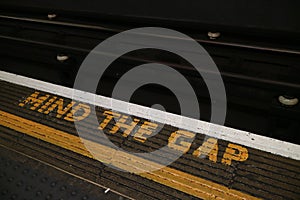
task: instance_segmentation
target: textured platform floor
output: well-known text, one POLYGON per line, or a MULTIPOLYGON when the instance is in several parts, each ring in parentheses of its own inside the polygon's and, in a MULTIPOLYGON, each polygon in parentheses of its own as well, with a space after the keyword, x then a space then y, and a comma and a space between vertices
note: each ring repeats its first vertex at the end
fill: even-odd
POLYGON ((57 168, 42 162, 34 158, 27 156, 20 152, 17 152, 12 149, 8 149, 2 146, 0 148, 1 159, 0 166, 0 176, 1 184, 0 188, 1 192, 1 199, 51 199, 76 199, 80 200, 97 199, 113 199, 117 200, 128 199, 127 197, 116 193, 104 187, 102 188, 98 185, 93 184, 80 178, 67 173, 63 170, 57 168))
MULTIPOLYGON (((117 170, 103 164, 107 162, 104 155, 103 160, 99 161, 85 148, 77 134, 74 124, 69 118, 81 118, 85 113, 71 115, 68 106, 73 102, 69 99, 45 92, 6 82, 0 81, 0 142, 5 148, 1 147, 1 159, 7 163, 12 162, 12 166, 22 165, 22 159, 30 160, 24 163, 31 164, 36 171, 42 170, 46 175, 50 173, 53 181, 63 182, 70 189, 71 195, 73 190, 81 194, 82 198, 86 195, 91 196, 98 194, 94 188, 97 183, 134 199, 261 199, 300 199, 300 161, 273 154, 227 141, 208 138, 200 133, 187 132, 195 135, 194 142, 182 146, 189 147, 177 161, 161 169, 150 173, 134 174, 117 170), (60 175, 37 161, 33 161, 28 158, 24 158, 19 154, 7 149, 12 149, 64 170, 81 178, 93 182, 83 187, 80 186, 83 182, 70 178, 67 174, 60 175), (215 144, 214 141, 218 142, 211 149, 214 149, 205 155, 205 147, 211 143, 215 144), (64 104, 59 104, 58 100, 64 104)), ((96 111, 100 127, 114 144, 130 152, 150 152, 166 145, 180 150, 180 143, 170 143, 170 138, 174 138, 179 132, 178 128, 149 121, 138 117, 134 117, 139 124, 153 123, 162 128, 160 132, 154 136, 146 139, 133 133, 139 131, 134 128, 134 124, 128 124, 126 120, 126 113, 114 113, 120 121, 108 120, 110 111, 97 106, 96 111), (116 123, 127 128, 127 133, 116 127, 116 123)), ((110 163, 121 169, 125 169, 132 166, 121 161, 127 157, 127 153, 110 163)), ((16 183, 10 183, 10 191, 21 192, 16 183)), ((90 121, 86 118, 84 129, 88 132, 92 130, 90 121)), ((110 150, 103 144, 95 144, 104 152, 110 150)), ((6 185, 7 178, 1 177, 1 186, 6 185)), ((3 188, 1 194, 8 195, 8 189, 3 188)), ((92 136, 83 140, 93 142, 92 136)), ((102 194, 104 189, 100 187, 98 192, 102 194)), ((84 108, 88 104, 82 104, 79 108, 84 108)), ((10 173, 11 167, 3 174, 10 173)), ((41 186, 38 180, 35 187, 41 186)), ((73 106, 80 105, 77 101, 73 106)), ((119 196, 112 193, 114 198, 119 196)), ((141 161, 137 159, 137 165, 141 161)), ((1 166, 5 164, 1 160, 1 166)), ((67 191, 64 195, 70 195, 67 191)), ((166 159, 163 155, 161 159, 166 159)))

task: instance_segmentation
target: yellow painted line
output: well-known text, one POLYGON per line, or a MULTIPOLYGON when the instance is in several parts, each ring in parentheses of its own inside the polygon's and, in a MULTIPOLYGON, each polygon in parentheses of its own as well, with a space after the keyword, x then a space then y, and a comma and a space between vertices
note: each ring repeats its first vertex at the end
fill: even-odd
MULTIPOLYGON (((131 168, 142 169, 150 169, 155 166, 159 166, 158 164, 124 152, 119 152, 109 147, 87 140, 83 139, 65 132, 41 124, 0 110, 0 125, 5 126, 14 130, 31 136, 56 145, 91 158, 99 160, 102 162, 113 165, 124 170, 131 168), (89 147, 93 147, 93 155, 86 149, 83 143, 86 143, 89 147)), ((162 168, 159 170, 139 174, 140 176, 189 194, 199 198, 208 199, 259 199, 249 195, 233 189, 228 188, 222 185, 192 175, 169 167, 165 167, 161 166, 162 168)))

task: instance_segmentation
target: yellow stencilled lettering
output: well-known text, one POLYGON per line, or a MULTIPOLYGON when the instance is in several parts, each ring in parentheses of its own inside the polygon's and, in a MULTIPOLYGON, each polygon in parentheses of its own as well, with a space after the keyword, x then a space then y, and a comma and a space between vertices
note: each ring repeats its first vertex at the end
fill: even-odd
MULTIPOLYGON (((29 105, 25 107, 42 113, 47 114, 55 112, 57 118, 60 118, 70 122, 79 121, 85 119, 91 112, 90 106, 86 104, 80 103, 77 104, 74 100, 67 104, 64 99, 48 94, 41 94, 40 92, 36 91, 26 98, 26 99, 19 103, 19 106, 23 107, 29 105)), ((112 134, 122 131, 123 137, 127 137, 132 133, 134 140, 144 143, 155 131, 160 126, 156 123, 145 121, 140 127, 136 127, 140 120, 127 115, 120 114, 112 111, 107 110, 102 113, 105 117, 103 121, 100 123, 98 128, 102 130, 107 127, 109 123, 111 123, 114 117, 115 121, 108 131, 112 134)), ((196 134, 191 132, 182 130, 179 130, 172 133, 168 140, 168 147, 182 152, 187 153, 196 134)), ((231 165, 233 160, 240 162, 248 160, 248 149, 236 144, 229 143, 222 158, 220 160, 222 164, 231 165)), ((214 138, 208 138, 203 144, 194 151, 192 155, 201 159, 202 158, 206 157, 213 162, 218 162, 218 154, 219 150, 218 145, 218 140, 214 138)))
POLYGON ((209 160, 214 161, 212 162, 217 162, 218 148, 217 139, 213 138, 208 138, 200 147, 193 152, 193 155, 197 157, 204 156, 208 156, 209 160))
POLYGON ((24 106, 27 104, 31 104, 32 106, 29 108, 32 110, 34 110, 40 106, 44 101, 48 99, 50 95, 40 96, 39 97, 40 93, 41 92, 37 92, 37 91, 35 92, 25 99, 23 102, 19 103, 19 106, 23 107, 24 106))
POLYGON ((71 109, 73 105, 75 105, 76 102, 73 101, 70 103, 65 107, 64 106, 64 100, 61 98, 55 101, 55 102, 51 104, 52 100, 54 98, 52 98, 45 104, 45 106, 48 102, 52 105, 48 107, 47 110, 44 111, 44 114, 48 114, 54 110, 55 109, 57 109, 57 116, 55 117, 60 118, 71 109))
POLYGON ((49 107, 47 106, 49 106, 55 101, 57 97, 55 96, 51 97, 39 110, 38 108, 38 112, 42 112, 46 109, 49 107))
POLYGON ((113 128, 110 131, 110 133, 114 134, 121 128, 122 131, 123 129, 123 137, 127 137, 135 127, 140 120, 134 118, 133 120, 127 120, 132 118, 128 117, 130 116, 122 115, 117 121, 113 128), (127 121, 128 124, 126 124, 127 121), (129 124, 128 122, 129 121, 129 124))
POLYGON ((78 121, 82 120, 87 117, 90 113, 91 111, 90 106, 89 106, 85 104, 79 103, 79 104, 72 108, 72 110, 65 116, 67 117, 64 117, 65 120, 75 122, 73 121, 78 121), (84 113, 80 115, 75 115, 80 111, 84 113))
POLYGON ((223 156, 222 163, 224 164, 231 165, 232 160, 236 161, 240 161, 240 162, 244 161, 248 159, 248 152, 247 148, 235 144, 229 143, 227 148, 226 148, 225 152, 223 156))
POLYGON ((135 134, 133 138, 136 140, 144 143, 147 139, 148 138, 144 135, 146 135, 150 136, 155 130, 156 128, 157 130, 158 124, 146 121, 145 121, 138 130, 135 134))
POLYGON ((102 114, 107 117, 100 123, 100 124, 98 128, 101 130, 103 130, 110 122, 113 118, 118 118, 122 115, 121 114, 111 111, 106 111, 102 114))
POLYGON ((182 130, 178 130, 178 131, 173 132, 169 138, 168 142, 168 146, 171 148, 175 149, 184 153, 185 153, 190 149, 191 143, 191 142, 195 136, 195 134, 191 132, 182 130))

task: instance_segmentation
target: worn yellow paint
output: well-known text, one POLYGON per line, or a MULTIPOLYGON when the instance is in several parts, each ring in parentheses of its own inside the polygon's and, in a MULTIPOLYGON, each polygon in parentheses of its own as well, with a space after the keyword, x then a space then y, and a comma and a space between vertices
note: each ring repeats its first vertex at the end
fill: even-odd
POLYGON ((33 105, 29 108, 32 110, 34 110, 38 107, 46 100, 51 96, 48 94, 44 96, 39 96, 40 94, 41 93, 37 91, 35 92, 26 98, 23 102, 19 103, 19 106, 23 107, 26 104, 30 104, 33 105))
POLYGON ((190 148, 192 143, 190 142, 194 139, 195 135, 196 134, 188 131, 183 130, 179 130, 174 132, 173 132, 169 138, 168 142, 168 146, 173 149, 175 149, 184 153, 186 153, 190 148))
POLYGON ((31 105, 30 109, 35 111, 38 107, 40 109, 36 110, 41 113, 48 114, 55 111, 55 109, 57 114, 56 117, 61 119, 63 115, 66 115, 63 119, 71 122, 83 120, 85 118, 90 114, 91 110, 90 111, 90 106, 86 104, 79 103, 75 106, 76 102, 75 101, 71 101, 68 105, 64 106, 64 99, 62 98, 57 99, 57 97, 55 96, 51 96, 48 94, 44 96, 40 96, 40 92, 36 91, 35 91, 23 101, 18 105, 22 107, 23 107, 27 104, 31 105), (82 112, 84 113, 80 116, 75 115, 75 113, 80 110, 84 111, 82 112))
POLYGON ((117 120, 115 124, 110 131, 110 133, 114 134, 115 133, 120 129, 122 129, 123 133, 123 137, 127 137, 132 131, 136 126, 138 124, 139 120, 134 118, 132 121, 130 116, 121 115, 123 116, 117 120), (125 123, 128 121, 126 120, 130 121, 129 123, 125 123))
MULTIPOLYGON (((55 96, 51 97, 44 105, 43 104, 39 110, 38 108, 38 112, 40 112, 40 113, 44 111, 45 110, 47 110, 43 113, 48 114, 49 113, 47 107, 48 109, 48 105, 49 107, 57 98, 58 97, 55 96)), ((24 104, 19 104, 19 106, 23 106, 22 107, 26 104, 22 103, 24 104)))
MULTIPOLYGON (((44 114, 48 114, 54 110, 57 109, 57 113, 56 117, 59 118, 63 117, 61 116, 63 115, 69 111, 75 103, 74 100, 65 107, 64 106, 64 99, 60 98, 54 102, 51 101, 55 98, 56 100, 56 97, 52 97, 47 103, 40 108, 43 109, 47 109, 44 112, 44 114), (52 103, 51 106, 49 106, 49 102, 52 103), (46 107, 47 106, 48 106, 50 107, 46 107)), ((40 111, 40 110, 41 109, 37 110, 40 111)))
POLYGON ((147 140, 148 136, 149 138, 157 128, 158 126, 158 124, 146 121, 145 121, 134 135, 134 139, 143 143, 147 140))
POLYGON ((249 195, 213 182, 192 175, 169 167, 160 166, 158 164, 124 152, 119 152, 109 147, 88 140, 82 139, 76 136, 67 133, 30 120, 5 112, 0 110, 0 125, 5 126, 16 131, 20 132, 50 143, 64 148, 88 157, 99 160, 102 162, 111 164, 124 170, 131 168, 140 169, 144 169, 148 170, 154 167, 162 167, 158 170, 139 174, 141 176, 159 183, 200 198, 207 199, 257 199, 257 198, 249 195), (93 155, 86 149, 83 143, 87 144, 90 147, 92 147, 93 155))
POLYGON ((98 128, 101 130, 103 130, 110 122, 113 118, 118 118, 122 115, 121 114, 111 111, 104 111, 103 115, 107 117, 100 123, 100 124, 98 128))
POLYGON ((217 162, 218 146, 217 139, 213 138, 208 138, 200 147, 193 152, 193 155, 197 157, 204 156, 208 156, 209 160, 214 161, 212 162, 217 162))
MULTIPOLYGON (((89 106, 85 104, 79 103, 79 104, 72 108, 72 110, 68 113, 67 113, 66 117, 64 117, 65 120, 73 122, 75 121, 79 121, 84 119, 85 118, 89 115, 91 111, 90 106, 89 106), (79 110, 82 109, 84 111, 82 115, 78 116, 75 115, 75 113, 79 110)), ((68 106, 72 105, 70 106, 72 107, 74 105, 72 101, 68 106)))
POLYGON ((235 144, 229 143, 227 148, 226 149, 222 159, 222 163, 230 165, 232 160, 239 161, 243 161, 247 160, 248 156, 248 152, 247 148, 235 144))

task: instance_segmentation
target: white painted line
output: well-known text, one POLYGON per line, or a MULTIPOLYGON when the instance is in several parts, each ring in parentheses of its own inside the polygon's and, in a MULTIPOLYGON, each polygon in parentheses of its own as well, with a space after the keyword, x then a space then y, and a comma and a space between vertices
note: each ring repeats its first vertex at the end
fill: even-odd
MULTIPOLYGON (((179 128, 203 134, 220 139, 243 145, 264 151, 298 160, 300 160, 300 145, 295 144, 251 133, 244 131, 223 126, 174 114, 130 103, 129 103, 114 99, 81 91, 76 90, 76 94, 80 94, 72 98, 75 100, 80 101, 98 106, 133 115, 161 123, 169 124, 179 128), (96 100, 94 102, 90 99, 96 100)), ((2 71, 0 71, 0 79, 8 82, 51 93, 71 99, 74 93, 74 89, 26 77, 2 71)))

